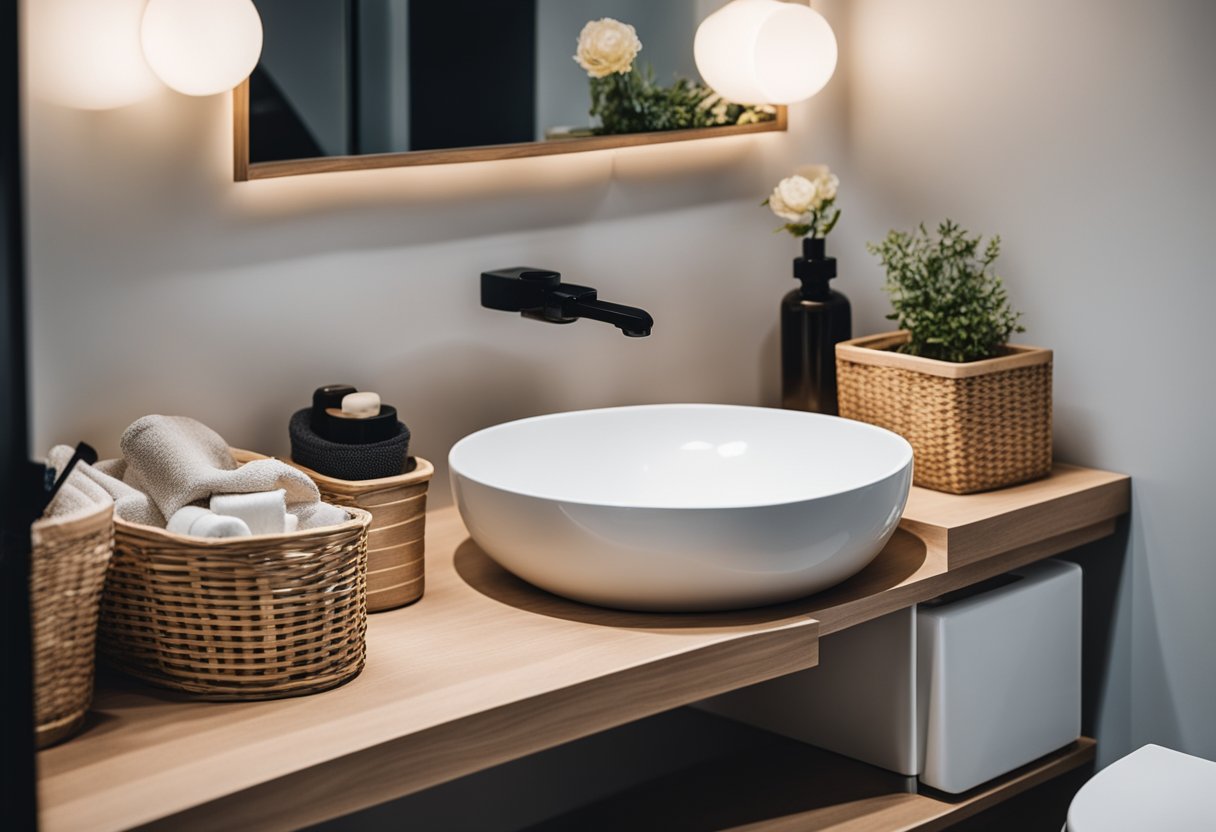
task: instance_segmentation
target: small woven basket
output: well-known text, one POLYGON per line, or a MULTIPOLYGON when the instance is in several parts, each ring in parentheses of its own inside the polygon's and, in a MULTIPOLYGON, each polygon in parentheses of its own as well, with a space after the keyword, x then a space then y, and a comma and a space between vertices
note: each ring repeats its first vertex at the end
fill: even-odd
POLYGON ((32 525, 31 588, 36 746, 43 748, 67 738, 80 730, 92 698, 94 674, 94 651, 101 593, 114 544, 113 504, 107 503, 83 514, 39 520, 32 525))
POLYGON ((279 535, 210 539, 181 536, 162 529, 115 520, 115 551, 102 601, 99 649, 110 664, 142 680, 209 700, 262 700, 304 695, 331 689, 357 676, 365 662, 367 512, 348 507, 349 520, 340 525, 279 535))
POLYGON ((432 463, 417 457, 414 471, 397 476, 361 481, 342 480, 324 475, 296 463, 291 463, 312 478, 321 492, 323 500, 332 504, 363 509, 372 515, 368 536, 367 608, 369 613, 385 611, 408 605, 420 599, 424 591, 424 540, 428 484, 434 473, 432 463))
POLYGON ((1046 349, 1009 345, 1001 357, 959 364, 898 353, 892 349, 910 340, 907 332, 896 332, 844 341, 836 346, 839 415, 886 428, 905 437, 915 450, 914 485, 949 493, 966 494, 1008 486, 1046 476, 1052 468, 1052 352, 1046 349))

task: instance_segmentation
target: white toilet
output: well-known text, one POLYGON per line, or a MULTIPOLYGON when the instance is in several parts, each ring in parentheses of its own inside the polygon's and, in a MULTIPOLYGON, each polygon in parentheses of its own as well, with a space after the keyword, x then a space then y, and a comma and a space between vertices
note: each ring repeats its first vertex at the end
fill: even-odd
POLYGON ((1155 745, 1149 744, 1111 764, 1091 778, 1078 792, 1071 803, 1064 832, 1197 832, 1216 829, 1216 763, 1155 745))

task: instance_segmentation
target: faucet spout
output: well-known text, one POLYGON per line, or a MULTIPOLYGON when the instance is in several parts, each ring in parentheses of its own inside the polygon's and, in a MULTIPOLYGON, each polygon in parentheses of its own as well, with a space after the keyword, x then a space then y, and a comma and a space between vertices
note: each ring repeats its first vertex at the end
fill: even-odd
POLYGON ((590 299, 577 298, 562 306, 567 317, 583 317, 611 324, 619 329, 628 337, 645 337, 650 335, 653 325, 653 317, 642 309, 600 300, 594 296, 590 299))

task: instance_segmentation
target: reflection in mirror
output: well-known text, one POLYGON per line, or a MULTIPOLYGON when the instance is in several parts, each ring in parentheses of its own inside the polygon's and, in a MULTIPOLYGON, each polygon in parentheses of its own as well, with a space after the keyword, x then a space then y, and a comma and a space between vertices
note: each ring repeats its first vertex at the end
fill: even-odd
POLYGON ((409 155, 444 161, 541 154, 691 137, 674 133, 712 128, 725 134, 784 128, 784 110, 725 102, 701 83, 693 58, 693 40, 699 22, 723 4, 721 0, 306 0, 254 0, 263 21, 265 38, 261 61, 237 97, 238 179, 244 162, 254 166, 300 160, 327 160, 324 169, 420 163, 409 155), (380 154, 410 154, 399 160, 364 165, 336 160, 380 154))

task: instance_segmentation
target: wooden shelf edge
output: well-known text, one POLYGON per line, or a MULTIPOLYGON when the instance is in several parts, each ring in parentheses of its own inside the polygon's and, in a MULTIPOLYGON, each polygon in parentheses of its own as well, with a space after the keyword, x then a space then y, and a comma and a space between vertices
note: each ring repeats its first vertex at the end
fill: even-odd
MULTIPOLYGON (((1085 737, 960 796, 919 787, 915 779, 753 728, 751 739, 737 751, 639 785, 527 828, 527 832, 615 832, 620 829, 670 829, 676 832, 711 829, 721 832, 938 832, 1093 762, 1096 742, 1085 737)), ((706 730, 717 730, 707 721, 706 730)))
POLYGON ((758 633, 639 667, 546 694, 411 735, 269 781, 146 824, 140 829, 180 832, 226 828, 249 830, 293 830, 339 817, 648 716, 704 699, 706 689, 720 693, 815 666, 818 661, 818 627, 813 621, 797 627, 758 633))
POLYGON ((953 495, 914 488, 900 526, 944 554, 949 568, 954 569, 1104 521, 1112 520, 1130 511, 1130 479, 1127 475, 1057 463, 1050 475, 1043 479, 995 491, 969 495, 953 495))
POLYGON ((922 791, 921 796, 939 803, 945 812, 942 816, 908 828, 908 832, 936 832, 1002 803, 1029 790, 1093 762, 1096 757, 1096 739, 1083 736, 1073 743, 989 783, 958 797, 946 796, 932 790, 922 791))
POLYGON ((805 612, 819 622, 820 637, 832 634, 965 587, 1112 535, 1116 532, 1116 521, 1111 519, 977 561, 964 566, 921 577, 916 576, 902 584, 856 598, 849 597, 839 601, 830 596, 827 603, 807 604, 805 612))
POLYGON ((946 795, 923 787, 920 793, 873 798, 829 810, 832 816, 824 823, 819 822, 826 810, 817 809, 803 815, 793 815, 725 829, 721 832, 941 832, 962 821, 1092 762, 1096 754, 1096 740, 1083 736, 1073 743, 974 790, 957 796, 946 795))

